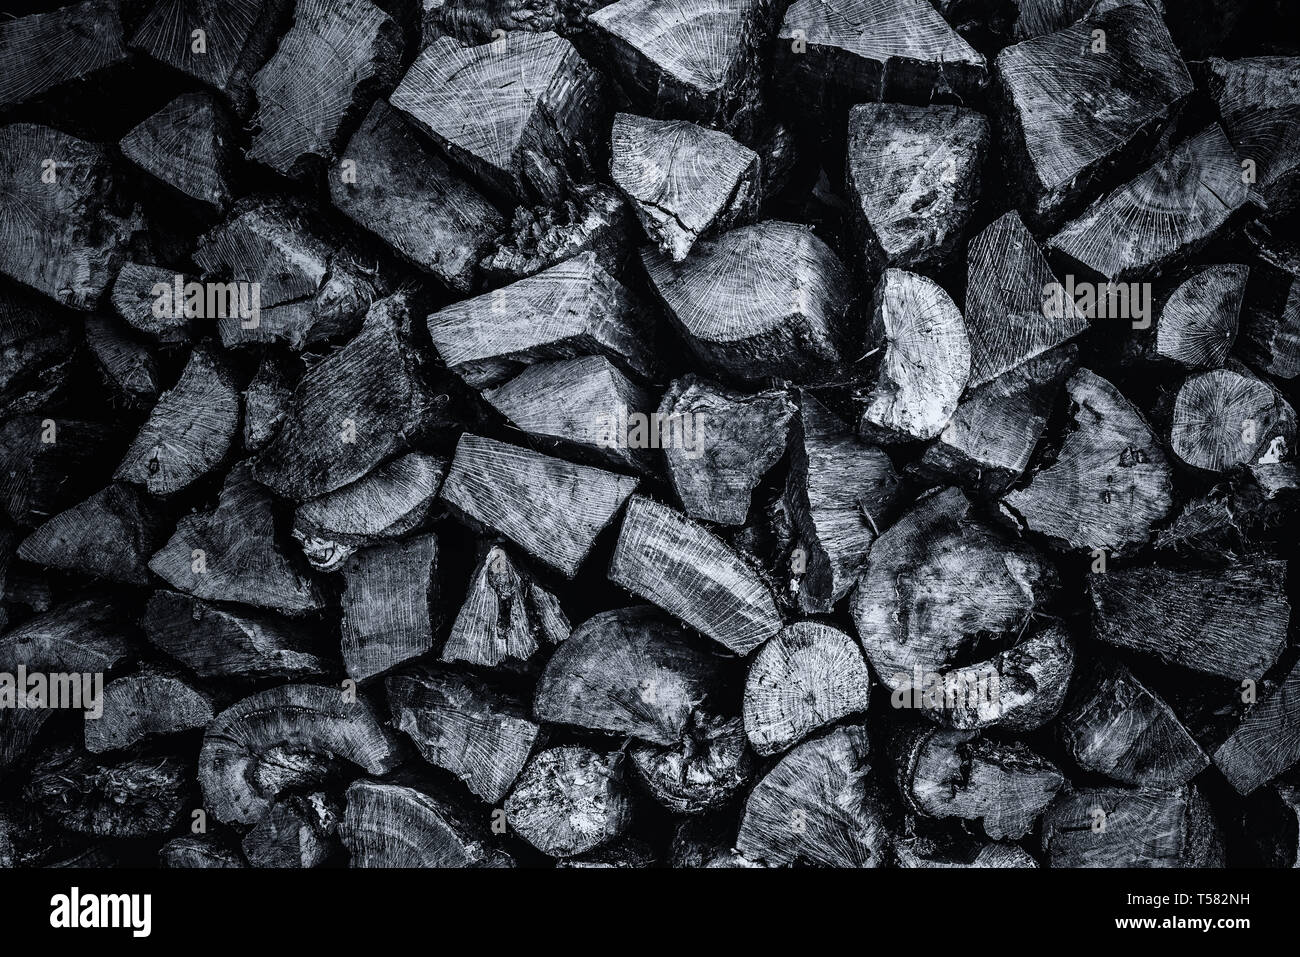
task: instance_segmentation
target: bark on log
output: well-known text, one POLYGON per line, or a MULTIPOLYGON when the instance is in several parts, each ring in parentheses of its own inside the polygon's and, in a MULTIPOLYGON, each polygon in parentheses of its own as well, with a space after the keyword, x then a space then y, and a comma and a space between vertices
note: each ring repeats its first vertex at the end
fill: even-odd
POLYGON ((494 38, 495 31, 520 30, 535 32, 554 32, 567 37, 584 37, 587 33, 587 18, 592 11, 606 5, 610 0, 449 0, 436 6, 427 6, 421 12, 422 47, 443 36, 451 36, 470 46, 485 43, 494 38))
POLYGON ((159 866, 163 868, 242 868, 247 866, 239 850, 227 846, 217 838, 204 835, 174 838, 163 845, 159 852, 159 866))
POLYGON ((129 335, 120 323, 107 317, 93 316, 87 318, 83 324, 86 344, 100 377, 113 401, 133 410, 150 408, 159 397, 161 386, 157 361, 149 348, 129 335))
POLYGON ((243 447, 246 452, 260 452, 275 436, 288 413, 288 408, 293 392, 294 384, 286 361, 278 355, 268 354, 263 359, 244 392, 243 447))
POLYGON ((7 107, 33 99, 48 91, 92 76, 124 62, 127 56, 118 0, 91 0, 78 4, 7 20, 0 28, 0 62, 5 66, 0 82, 0 106, 7 107))
POLYGON ((1269 383, 1227 367, 1190 375, 1180 387, 1173 407, 1169 446, 1182 461, 1195 468, 1211 472, 1222 472, 1243 464, 1270 464, 1292 456, 1296 447, 1296 413, 1280 392, 1269 383))
POLYGON ((1244 795, 1250 793, 1300 761, 1300 664, 1297 664, 1271 694, 1250 710, 1244 720, 1213 755, 1214 764, 1238 792, 1244 795))
POLYGON ((0 290, 0 334, 8 345, 0 357, 0 417, 42 411, 49 402, 57 400, 66 389, 70 371, 78 353, 79 337, 77 323, 41 299, 15 290, 0 290))
POLYGON ((1252 198, 1275 219, 1295 211, 1300 197, 1300 58, 1268 56, 1229 60, 1213 57, 1205 65, 1208 92, 1215 102, 1226 132, 1240 158, 1253 164, 1252 198))
POLYGON ((95 753, 127 748, 147 738, 176 734, 205 727, 215 716, 211 696, 177 677, 152 669, 108 681, 103 690, 100 716, 86 713, 84 733, 86 750, 95 753))
POLYGON ((662 806, 677 815, 699 815, 727 804, 749 783, 755 772, 756 762, 748 745, 741 717, 724 717, 705 707, 693 710, 682 740, 666 746, 635 741, 627 751, 638 783, 662 806))
POLYGON ((1091 867, 1222 867, 1223 849, 1219 830, 1207 800, 1193 784, 1170 790, 1107 788, 1081 790, 1062 794, 1044 816, 1042 826, 1042 846, 1052 868, 1091 867))
MULTIPOLYGON (((201 320, 186 316, 183 310, 153 309, 159 297, 153 290, 160 284, 173 288, 178 269, 127 261, 122 264, 110 293, 111 302, 115 312, 135 330, 149 337, 165 347, 172 347, 191 343, 199 334, 201 320)), ((183 284, 193 281, 193 277, 182 275, 183 284)))
POLYGON ((164 541, 167 534, 161 511, 157 503, 133 487, 115 483, 99 491, 83 502, 55 515, 25 538, 18 549, 18 556, 26 561, 68 572, 136 585, 150 585, 149 559, 164 541))
POLYGON ((367 868, 447 868, 491 866, 498 852, 489 845, 485 835, 444 795, 415 787, 363 779, 354 782, 346 792, 346 810, 339 833, 351 856, 351 866, 367 868))
POLYGON ((132 129, 119 143, 119 148, 126 159, 180 194, 220 214, 230 205, 233 193, 228 174, 234 160, 235 141, 232 123, 220 101, 210 93, 204 91, 182 95, 132 129))
POLYGON ((927 841, 917 838, 897 842, 894 847, 897 866, 910 869, 927 868, 994 868, 998 869, 1015 868, 1038 868, 1038 862, 1019 845, 997 842, 969 845, 957 848, 939 847, 927 841))
POLYGON ((1245 292, 1249 269, 1242 265, 1216 265, 1201 270, 1179 285, 1164 304, 1158 323, 1156 337, 1156 352, 1160 357, 1177 362, 1190 369, 1207 369, 1222 366, 1237 337, 1239 315, 1245 292))
POLYGON ((68 832, 110 838, 141 838, 159 836, 171 830, 182 814, 193 792, 193 764, 171 755, 137 755, 110 762, 90 756, 69 745, 48 752, 32 769, 31 778, 23 792, 26 799, 42 807, 48 817, 68 832))
POLYGON ((588 852, 621 836, 630 824, 632 811, 630 796, 624 778, 624 757, 622 753, 601 754, 581 745, 566 745, 539 752, 523 770, 504 806, 508 826, 540 851, 554 858, 567 858, 588 852))
POLYGON ((19 526, 32 527, 40 525, 93 490, 95 482, 94 467, 114 455, 122 438, 116 425, 68 418, 21 415, 0 424, 0 502, 9 518, 19 526))
POLYGON ((345 587, 342 595, 341 648, 347 674, 358 681, 366 681, 432 649, 434 633, 441 618, 441 601, 437 580, 439 553, 437 537, 431 532, 400 542, 369 547, 353 555, 341 569, 345 587))
POLYGON ((275 803, 270 810, 243 838, 242 850, 250 866, 268 868, 310 868, 320 866, 338 849, 337 831, 340 811, 324 794, 315 793, 305 796, 291 795, 275 803))
POLYGON ((559 263, 591 251, 601 268, 616 278, 621 278, 626 263, 631 257, 632 214, 622 196, 612 188, 599 183, 577 185, 561 204, 517 207, 508 230, 496 252, 480 261, 481 268, 490 283, 509 283, 538 273, 559 263))

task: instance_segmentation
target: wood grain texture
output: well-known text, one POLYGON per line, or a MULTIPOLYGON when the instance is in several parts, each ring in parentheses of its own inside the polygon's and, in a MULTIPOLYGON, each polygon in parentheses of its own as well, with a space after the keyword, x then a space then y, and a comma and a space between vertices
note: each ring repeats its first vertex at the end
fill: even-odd
POLYGON ((1163 307, 1157 326, 1156 345, 1157 354, 1192 369, 1214 368, 1223 364, 1236 339, 1240 312, 1249 273, 1248 266, 1228 264, 1212 266, 1199 271, 1179 285, 1171 294, 1163 307))
POLYGON ((84 733, 86 749, 94 754, 122 749, 154 736, 177 734, 205 727, 214 715, 211 697, 181 678, 150 669, 115 679, 103 685, 102 715, 95 717, 87 712, 84 733))
POLYGON ((1247 372, 1226 368, 1190 375, 1180 387, 1173 407, 1169 444, 1173 452, 1188 465, 1210 472, 1221 472, 1243 464, 1268 464, 1292 457, 1296 446, 1296 413, 1281 392, 1267 382, 1247 372))
POLYGON ((351 857, 351 866, 369 868, 428 868, 492 866, 494 850, 464 812, 445 796, 427 789, 360 778, 348 787, 346 794, 346 809, 339 833, 351 857))
POLYGON ((524 769, 504 806, 507 821, 514 831, 543 853, 556 858, 572 857, 590 851, 619 837, 631 823, 632 806, 624 775, 624 759, 621 753, 602 754, 582 745, 564 745, 539 752, 524 769))
POLYGON ((0 83, 0 106, 7 107, 27 101, 57 87, 92 76, 125 61, 128 52, 125 47, 119 3, 114 0, 90 0, 44 12, 8 19, 0 27, 0 62, 5 66, 0 83))
POLYGON ((358 681, 368 680, 431 650, 442 612, 438 583, 439 550, 437 537, 430 532, 403 541, 364 548, 348 559, 341 569, 343 580, 341 635, 342 654, 347 674, 358 681))
POLYGON ((18 556, 24 560, 50 568, 129 584, 144 585, 151 583, 148 561, 168 534, 161 510, 156 502, 132 486, 114 483, 74 506, 53 516, 24 539, 18 547, 18 556))
POLYGON ((1223 851, 1219 829, 1208 802, 1198 788, 1190 784, 1171 790, 1110 788, 1085 789, 1062 794, 1042 818, 1042 845, 1051 867, 1222 867, 1223 851))
POLYGON ((124 157, 183 196, 205 205, 219 213, 224 211, 232 200, 232 188, 227 178, 233 158, 235 140, 231 122, 224 106, 214 95, 205 91, 180 96, 133 128, 118 144, 124 157))

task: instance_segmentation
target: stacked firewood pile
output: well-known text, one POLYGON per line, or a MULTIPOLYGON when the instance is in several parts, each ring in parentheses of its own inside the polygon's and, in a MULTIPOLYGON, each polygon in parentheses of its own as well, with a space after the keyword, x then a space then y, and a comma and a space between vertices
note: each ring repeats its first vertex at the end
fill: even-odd
POLYGON ((1295 866, 1300 845, 1300 658, 1290 629, 1298 503, 1296 385, 1300 359, 1300 29, 1285 0, 254 0, 90 0, 0 19, 0 863, 197 866, 1295 866), (76 707, 55 707, 55 675, 103 688, 76 707), (44 701, 20 679, 48 676, 44 701))

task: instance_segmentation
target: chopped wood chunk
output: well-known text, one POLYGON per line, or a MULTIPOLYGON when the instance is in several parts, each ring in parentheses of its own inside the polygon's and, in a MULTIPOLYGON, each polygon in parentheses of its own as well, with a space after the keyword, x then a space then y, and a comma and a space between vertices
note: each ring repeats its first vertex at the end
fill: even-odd
POLYGON ((139 585, 150 584, 149 559, 166 538, 166 528, 157 503, 131 486, 114 483, 99 491, 83 502, 55 515, 25 538, 18 549, 19 558, 36 564, 105 579, 139 585))
POLYGON ((635 741, 628 752, 637 779, 658 803, 675 814, 698 815, 727 804, 750 781, 756 771, 756 762, 748 744, 741 717, 723 717, 706 708, 698 708, 693 711, 683 739, 668 746, 635 741))
POLYGON ((346 562, 342 570, 345 586, 342 598, 342 654, 348 675, 361 682, 431 650, 441 611, 437 580, 438 542, 434 534, 424 534, 402 542, 374 546, 359 551, 346 562))
POLYGON ((1212 472, 1221 472, 1245 463, 1256 464, 1274 463, 1292 456, 1296 447, 1296 413, 1280 392, 1265 381, 1232 369, 1216 369, 1189 376, 1180 387, 1174 404, 1169 446, 1181 460, 1196 468, 1212 472))
POLYGON ((1248 171, 1253 172, 1252 197, 1269 212, 1270 217, 1280 217, 1294 211, 1300 200, 1300 58, 1267 56, 1229 60, 1213 57, 1206 64, 1206 77, 1210 95, 1215 101, 1227 135, 1243 163, 1249 161, 1248 171))
POLYGON ((85 742, 88 752, 97 753, 125 748, 153 736, 175 734, 205 727, 212 719, 214 714, 211 697, 177 677, 150 670, 115 679, 104 686, 99 716, 87 711, 85 722, 85 742))
POLYGON ((6 67, 0 81, 0 106, 7 107, 30 100, 63 84, 83 79, 125 62, 127 57, 118 0, 91 0, 49 11, 8 19, 0 27, 0 60, 6 67))
POLYGON ((182 195, 205 205, 218 213, 224 212, 233 197, 228 175, 234 155, 234 136, 231 122, 219 100, 207 91, 182 95, 132 129, 119 143, 120 150, 127 159, 182 195))
POLYGON ((293 386, 287 364, 281 357, 269 353, 262 361, 244 393, 243 445, 246 452, 260 451, 274 438, 288 413, 288 408, 293 392, 293 386))
POLYGON ((340 828, 340 835, 351 856, 351 866, 367 868, 447 868, 488 866, 495 852, 465 812, 443 795, 409 786, 359 779, 346 790, 346 812, 340 828))
POLYGON ((86 318, 83 326, 87 345, 100 375, 113 399, 132 409, 150 408, 157 399, 161 390, 157 361, 150 349, 130 336, 121 324, 115 320, 99 316, 86 318))
POLYGON ((508 827, 535 847, 552 857, 565 858, 585 853, 621 836, 631 822, 632 807, 624 776, 622 752, 603 755, 581 745, 565 745, 540 752, 526 766, 504 806, 508 827))
POLYGON ((592 252, 603 269, 618 279, 631 255, 632 214, 620 193, 610 187, 598 183, 578 185, 559 205, 517 206, 502 245, 490 256, 485 256, 480 265, 483 272, 493 282, 511 282, 529 276, 586 252, 592 252))
POLYGON ((227 846, 220 838, 212 835, 175 837, 163 845, 159 852, 159 865, 163 868, 242 868, 247 866, 239 850, 227 846))
POLYGON ((202 321, 186 316, 183 309, 154 308, 159 302, 158 286, 174 287, 177 275, 181 275, 182 286, 194 280, 174 269, 128 261, 123 263, 112 288, 110 297, 113 308, 132 328, 165 346, 175 346, 189 343, 194 339, 202 321))
POLYGON ((251 866, 274 868, 312 868, 325 863, 338 847, 337 832, 340 810, 322 792, 304 796, 290 795, 274 804, 266 815, 245 836, 242 842, 243 853, 251 866))
POLYGON ((40 806, 64 831, 110 838, 141 838, 164 835, 179 821, 193 792, 193 763, 170 755, 138 755, 112 762, 92 757, 69 745, 47 752, 35 765, 23 795, 40 806))
POLYGON ((1190 369, 1214 368, 1223 365, 1237 336, 1239 314, 1244 296, 1249 269, 1241 265, 1217 265, 1201 270, 1179 285, 1165 303, 1158 322, 1155 350, 1159 356, 1175 361, 1190 369))
POLYGON ((1042 818, 1042 845, 1052 868, 1093 867, 1223 867, 1222 837, 1209 805, 1200 790, 1190 784, 1171 790, 1110 788, 1086 789, 1062 794, 1042 818))
POLYGON ((72 419, 21 415, 0 423, 0 502, 9 518, 18 525, 30 527, 39 525, 92 490, 96 482, 94 472, 120 448, 121 437, 116 425, 72 419))
MULTIPOLYGON (((1275 690, 1251 709, 1244 720, 1214 754, 1214 764, 1240 794, 1248 794, 1300 761, 1300 664, 1296 664, 1275 690)), ((1243 616, 1238 626, 1244 629, 1249 628, 1248 619, 1243 616)))

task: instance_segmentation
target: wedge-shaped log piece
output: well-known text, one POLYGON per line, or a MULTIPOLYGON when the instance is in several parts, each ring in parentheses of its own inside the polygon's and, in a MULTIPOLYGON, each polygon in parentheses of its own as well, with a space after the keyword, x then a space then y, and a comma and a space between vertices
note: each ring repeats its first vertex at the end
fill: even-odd
POLYGON ((152 645, 204 678, 237 678, 254 679, 272 677, 297 679, 324 674, 331 669, 331 663, 321 655, 322 643, 305 626, 280 618, 230 606, 218 606, 175 592, 159 590, 148 601, 142 623, 146 637, 152 645))
POLYGON ((621 836, 630 824, 632 810, 630 796, 624 777, 624 758, 621 752, 602 754, 580 745, 565 745, 540 752, 526 766, 504 806, 508 826, 540 851, 556 858, 572 857, 592 850, 621 836))
POLYGON ((1168 663, 1237 681, 1258 680, 1285 648, 1290 609, 1285 588, 1287 561, 1260 556, 1229 561, 1212 567, 1176 569, 1157 565, 1113 570, 1090 577, 1096 637, 1108 643, 1151 654, 1168 663))
POLYGON ((283 37, 276 52, 253 78, 252 85, 258 108, 251 121, 253 130, 248 151, 249 158, 288 176, 306 175, 333 160, 341 129, 364 113, 374 95, 385 93, 397 79, 403 47, 401 28, 388 14, 368 0, 297 0, 291 28, 283 37))
POLYGON ((6 107, 27 101, 66 83, 82 79, 124 62, 127 55, 117 0, 90 0, 49 11, 10 19, 0 26, 0 62, 5 63, 5 74, 0 80, 0 106, 6 107))
POLYGON ((995 840, 1018 840, 1026 836, 1043 810, 1049 805, 1066 780, 1055 765, 1019 742, 1002 742, 984 738, 970 731, 936 729, 930 726, 913 726, 897 731, 889 746, 896 770, 899 789, 908 805, 919 813, 933 818, 959 818, 979 821, 985 833, 995 840))
POLYGON ((1003 134, 1013 180, 1023 197, 1026 214, 1039 223, 1058 221, 1092 193, 1100 180, 1111 171, 1127 169, 1146 158, 1156 134, 1176 114, 1193 89, 1192 80, 1160 15, 1142 3, 1132 3, 1086 18, 1066 28, 1004 49, 996 60, 997 91, 1006 122, 1003 134))
MULTIPOLYGON (((1248 794, 1300 761, 1300 664, 1297 664, 1271 694, 1252 708, 1244 720, 1214 754, 1214 764, 1240 794, 1248 794)), ((1243 617, 1240 628, 1249 629, 1248 619, 1243 617)))
POLYGON ((318 585, 292 562, 277 538, 271 495, 253 479, 249 465, 241 463, 229 472, 215 509, 182 517, 171 539, 149 562, 150 569, 173 587, 204 600, 240 602, 293 615, 321 610, 325 603, 318 585))
POLYGON ((159 0, 141 22, 131 41, 131 46, 225 94, 242 115, 249 105, 252 77, 267 59, 292 10, 292 0, 159 0), (203 30, 202 44, 194 34, 194 30, 203 30))
POLYGON ((842 631, 819 622, 805 621, 789 625, 760 649, 749 664, 744 693, 744 726, 751 745, 759 755, 768 756, 782 752, 820 728, 856 713, 865 712, 870 700, 871 678, 859 644, 842 631))
POLYGON ((948 423, 923 456, 919 467, 922 475, 954 482, 983 497, 994 497, 1006 492, 1028 467, 1067 377, 1073 372, 1078 360, 1078 349, 1069 342, 967 392, 948 423))
POLYGON ((216 716, 205 733, 198 774, 206 808, 224 823, 257 824, 284 793, 294 790, 313 790, 339 762, 348 762, 373 775, 387 774, 403 760, 398 741, 382 724, 367 700, 334 687, 290 684, 268 689, 247 697, 216 716))
POLYGON ((601 76, 580 57, 570 42, 552 33, 513 31, 490 43, 466 48, 450 37, 438 39, 422 50, 390 98, 390 103, 482 183, 498 193, 520 200, 535 199, 553 200, 564 191, 570 175, 590 146, 604 110, 601 76))
POLYGON ((931 4, 922 0, 796 0, 788 8, 777 39, 778 83, 802 95, 824 96, 832 102, 859 102, 864 99, 929 103, 935 93, 952 93, 967 100, 987 82, 987 65, 984 57, 967 44, 931 4))
POLYGON ((398 293, 372 304, 359 334, 346 345, 311 368, 298 383, 283 425, 268 446, 253 460, 256 479, 283 496, 300 501, 334 491, 367 475, 374 467, 439 427, 448 396, 437 394, 421 368, 419 355, 410 337, 410 314, 405 294, 398 293))
POLYGON ((338 848, 337 832, 340 810, 332 800, 321 792, 305 795, 289 795, 273 804, 270 810, 243 838, 242 847, 244 855, 251 866, 270 868, 308 868, 322 866, 338 848))
POLYGON ((114 279, 126 253, 126 245, 140 225, 134 213, 120 216, 115 208, 116 181, 107 148, 45 126, 28 123, 14 123, 0 128, 0 272, 62 303, 78 309, 94 309, 114 279))
POLYGON ((710 532, 674 510, 642 496, 635 496, 629 503, 608 573, 610 580, 666 610, 737 654, 747 654, 779 631, 782 623, 769 589, 756 572, 743 558, 710 532))
POLYGON ((864 443, 809 393, 803 393, 790 440, 790 467, 784 493, 784 505, 794 524, 802 551, 791 564, 791 571, 802 576, 798 582, 799 607, 808 613, 827 613, 848 592, 865 566, 871 546, 881 531, 894 521, 899 495, 899 481, 889 457, 882 449, 864 443))
POLYGON ((1052 868, 1105 867, 1149 867, 1172 868, 1220 867, 1224 865, 1222 838, 1208 802, 1196 786, 1190 784, 1171 790, 1111 788, 1085 789, 1061 794, 1045 814, 1042 823, 1042 846, 1052 868))
POLYGON ((342 654, 348 675, 361 682, 431 650, 441 611, 437 580, 438 544, 435 534, 424 534, 402 542, 374 546, 359 551, 347 561, 342 570, 345 587, 342 597, 342 654))
POLYGON ((18 549, 18 556, 26 561, 68 572, 132 584, 147 585, 151 581, 148 560, 165 539, 166 531, 158 504, 133 487, 114 483, 81 503, 55 515, 25 538, 18 549))
POLYGON ((219 353, 206 347, 195 348, 176 385, 161 397, 124 456, 114 475, 116 479, 142 485, 153 495, 169 495, 182 490, 213 472, 224 460, 239 432, 240 416, 240 396, 233 372, 219 353))
POLYGON ((0 416, 8 417, 30 412, 44 412, 49 402, 62 394, 69 383, 69 374, 78 355, 80 330, 72 315, 55 308, 45 300, 16 290, 0 290, 0 334, 7 346, 0 358, 0 416))
POLYGON ((1221 472, 1243 464, 1269 464, 1291 457, 1296 446, 1296 413, 1280 392, 1265 381, 1232 369, 1215 369, 1189 376, 1180 387, 1174 403, 1169 446, 1179 458, 1193 467, 1211 472, 1221 472))
POLYGON ((1007 541, 973 511, 971 503, 959 489, 949 489, 928 497, 882 534, 873 545, 867 570, 853 595, 850 607, 862 645, 877 677, 892 690, 917 690, 917 672, 924 683, 954 667, 963 667, 978 639, 1020 629, 1056 586, 1054 568, 1025 544, 1007 541))
POLYGON ((239 850, 228 846, 223 839, 213 835, 187 836, 171 839, 159 849, 159 866, 163 868, 243 868, 247 866, 239 850))
POLYGON ((858 429, 866 440, 890 443, 934 439, 950 420, 968 380, 971 356, 970 342, 961 314, 944 289, 924 276, 892 268, 885 271, 874 293, 869 341, 881 343, 885 351, 877 366, 874 384, 861 390, 856 397, 865 404, 858 429))
POLYGON ((743 525, 747 520, 752 492, 786 451, 788 427, 797 410, 785 391, 769 390, 753 394, 738 392, 690 375, 672 382, 658 409, 660 426, 670 437, 659 441, 672 485, 689 517, 724 525, 743 525), (674 423, 680 423, 681 429, 674 432, 674 423))
POLYGON ((830 867, 882 867, 889 838, 877 796, 869 785, 869 741, 865 727, 847 724, 801 744, 784 756, 751 790, 743 811, 735 847, 743 857, 772 866, 801 864, 830 867))
POLYGON ((460 437, 449 473, 440 493, 443 500, 470 518, 507 536, 524 550, 568 578, 572 578, 594 545, 595 540, 639 484, 637 479, 571 463, 467 432, 460 437))
POLYGON ((1067 382, 1072 424, 1053 464, 1037 472, 1026 487, 1011 492, 1001 501, 1030 530, 1046 535, 1055 545, 1072 550, 1104 549, 1114 553, 1131 550, 1151 537, 1152 527, 1168 514, 1173 504, 1171 470, 1161 445, 1142 415, 1111 384, 1087 369, 1078 369, 1067 382))
POLYGON ((1174 787, 1186 783, 1208 766, 1209 759, 1169 706, 1119 662, 1100 662, 1079 686, 1060 718, 1060 736, 1069 755, 1086 771, 1102 774, 1123 784, 1159 788, 1174 787))
POLYGON ((150 408, 157 399, 161 390, 157 361, 149 348, 128 334, 124 326, 114 319, 101 316, 90 316, 83 324, 87 347, 99 374, 113 400, 133 410, 150 408))
POLYGON ((288 407, 294 391, 287 360, 273 353, 265 356, 244 392, 243 443, 246 452, 260 451, 269 443, 278 431, 288 413, 288 407))
POLYGON ((234 155, 234 137, 231 123, 221 102, 209 92, 196 92, 182 95, 132 129, 119 143, 120 150, 127 159, 180 194, 222 213, 231 201, 232 189, 227 177, 234 155))
POLYGON ((969 387, 978 387, 1073 338, 1087 328, 1088 321, 1068 295, 1059 296, 1059 316, 1044 308, 1047 291, 1057 281, 1032 235, 1026 229, 1018 213, 1013 210, 995 220, 968 244, 965 314, 972 354, 969 387))
POLYGON ((489 668, 524 665, 539 651, 560 643, 569 637, 570 625, 557 599, 512 559, 508 551, 500 545, 492 545, 475 571, 463 604, 441 653, 442 660, 489 668))
POLYGON ((534 717, 542 721, 632 737, 654 744, 671 745, 683 739, 696 707, 719 688, 722 659, 657 609, 633 607, 598 614, 575 628, 550 659, 537 684, 533 704, 534 717))
POLYGON ((693 431, 688 434, 683 428, 694 429, 697 419, 677 419, 678 432, 671 432, 672 420, 653 419, 654 401, 650 393, 628 377, 603 355, 533 363, 525 367, 517 376, 492 389, 485 390, 481 396, 518 428, 537 436, 596 455, 600 460, 621 468, 652 471, 658 459, 657 447, 666 449, 670 441, 683 442, 693 450, 699 447, 693 431))
POLYGON ((193 764, 171 755, 136 755, 116 761, 103 761, 69 745, 48 752, 37 762, 23 793, 27 800, 41 807, 65 832, 119 839, 157 837, 171 830, 178 821, 192 796, 193 764))
POLYGON ((351 866, 366 868, 451 868, 488 866, 496 852, 490 847, 485 835, 471 822, 467 814, 444 795, 405 785, 361 779, 354 782, 346 791, 346 809, 339 833, 351 856, 351 866))
POLYGON ((205 727, 214 717, 212 700, 207 694, 178 677, 155 671, 143 671, 115 679, 104 686, 98 715, 88 711, 85 718, 85 743, 88 751, 96 753, 125 748, 153 736, 175 734, 205 727))
POLYGON ((1249 197, 1239 159, 1219 124, 1214 124, 1182 142, 1166 157, 1159 160, 1147 170, 1092 205, 1050 239, 1048 247, 1077 264, 1109 280, 1125 279, 1154 270, 1191 254, 1208 242, 1249 197))
POLYGON ((852 300, 851 282, 841 260, 807 227, 776 220, 730 230, 714 240, 697 243, 690 256, 678 264, 649 246, 641 251, 650 280, 668 307, 668 313, 693 355, 715 372, 737 379, 752 381, 773 375, 801 381, 830 376, 841 361, 845 317, 852 300))
POLYGON ((635 232, 633 215, 622 195, 610 186, 597 183, 576 185, 564 203, 517 207, 500 247, 481 261, 482 272, 493 282, 511 282, 529 276, 586 252, 594 253, 599 264, 612 275, 619 276, 631 254, 629 237, 635 232))
POLYGON ((854 231, 865 261, 873 270, 888 266, 906 268, 939 267, 951 258, 962 242, 981 190, 983 160, 989 144, 989 125, 984 115, 956 106, 915 107, 891 103, 853 106, 848 120, 848 190, 851 195, 854 231))
POLYGON ((364 477, 335 491, 303 503, 296 509, 292 533, 313 567, 324 572, 336 571, 358 549, 400 537, 422 525, 427 517, 441 485, 447 466, 446 459, 420 453, 408 453, 383 464, 364 477))
POLYGON ((540 360, 601 353, 646 377, 654 373, 650 317, 624 286, 602 269, 594 253, 587 252, 501 289, 447 307, 428 316, 429 334, 438 353, 448 367, 476 389, 498 384, 524 364, 540 360))
POLYGON ((759 182, 759 156, 724 133, 681 120, 657 120, 619 112, 615 118, 611 138, 611 179, 629 199, 648 237, 676 263, 684 259, 699 238, 725 228, 756 212, 759 182))
POLYGON ((1088 13, 1098 0, 1019 0, 1017 7, 1017 15, 1013 30, 1014 37, 1019 40, 1028 39, 1055 32, 1070 25, 1088 13))
MULTIPOLYGON (((158 285, 173 287, 179 271, 172 268, 128 261, 122 264, 110 293, 110 298, 114 311, 135 330, 165 346, 175 346, 191 342, 199 331, 202 320, 186 316, 183 311, 154 306, 160 302, 158 285)), ((193 278, 182 275, 182 288, 193 278)))
POLYGON ((459 777, 474 794, 495 807, 505 797, 525 764, 542 729, 528 717, 526 703, 511 694, 500 691, 480 679, 445 667, 424 666, 388 676, 384 682, 394 726, 411 738, 424 760, 459 777))
POLYGON ((1196 273, 1177 287, 1165 303, 1157 325, 1156 350, 1158 355, 1192 369, 1214 368, 1223 364, 1237 336, 1239 315, 1245 292, 1249 270, 1246 265, 1213 265, 1196 273))
POLYGON ((208 281, 201 316, 216 323, 224 346, 228 348, 261 343, 284 343, 295 351, 352 333, 376 294, 375 284, 345 252, 322 239, 312 225, 293 207, 282 201, 255 197, 235 203, 229 218, 201 238, 193 257, 208 281))
POLYGON ((683 739, 670 745, 651 744, 639 741, 633 743, 628 753, 638 781, 659 804, 675 814, 697 815, 726 804, 749 782, 755 772, 756 764, 745 735, 743 720, 739 717, 724 717, 704 707, 693 711, 683 739))
POLYGON ((1227 134, 1242 161, 1250 160, 1254 176, 1251 195, 1268 209, 1270 217, 1282 216, 1294 210, 1300 199, 1300 58, 1264 56, 1230 60, 1213 57, 1206 64, 1207 86, 1218 107, 1227 134))
POLYGON ((105 460, 111 460, 120 446, 121 437, 115 425, 59 417, 50 419, 43 415, 13 417, 0 425, 0 502, 9 518, 18 525, 30 527, 39 525, 92 490, 97 480, 95 473, 105 460))
POLYGON ((342 168, 329 174, 330 197, 340 211, 393 247, 407 259, 458 291, 467 292, 474 281, 478 260, 488 252, 506 225, 499 211, 473 187, 466 183, 440 158, 418 142, 413 131, 385 101, 378 100, 340 155, 355 166, 346 177, 342 168))

